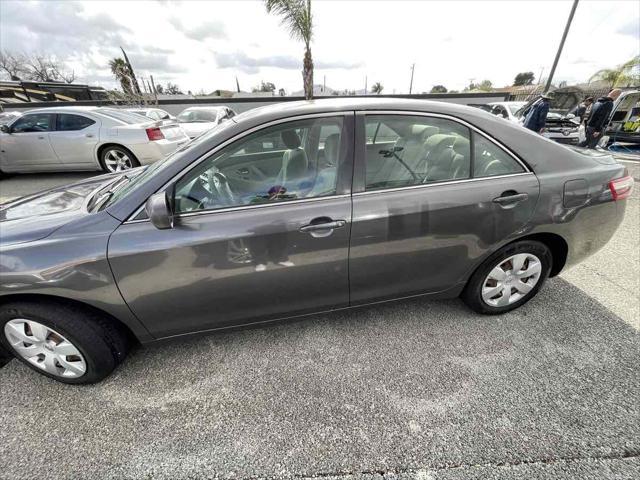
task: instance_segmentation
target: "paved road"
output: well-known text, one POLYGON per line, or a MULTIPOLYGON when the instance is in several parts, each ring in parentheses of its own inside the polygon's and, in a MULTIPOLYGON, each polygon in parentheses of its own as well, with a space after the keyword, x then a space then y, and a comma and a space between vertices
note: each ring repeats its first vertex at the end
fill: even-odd
POLYGON ((414 300, 307 318, 302 321, 201 337, 137 350, 108 380, 96 386, 73 388, 34 375, 15 361, 0 370, 0 455, 3 478, 224 478, 325 476, 337 479, 524 479, 535 478, 640 479, 640 336, 636 329, 638 316, 639 188, 635 190, 624 225, 606 248, 584 264, 549 282, 539 296, 520 310, 498 317, 477 317, 459 302, 414 300))

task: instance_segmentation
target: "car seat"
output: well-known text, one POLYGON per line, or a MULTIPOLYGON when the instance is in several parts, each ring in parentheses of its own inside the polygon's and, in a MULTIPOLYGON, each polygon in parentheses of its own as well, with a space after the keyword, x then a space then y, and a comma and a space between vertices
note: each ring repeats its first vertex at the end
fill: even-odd
POLYGON ((309 162, 306 152, 301 147, 301 142, 299 137, 295 130, 286 130, 280 133, 283 142, 287 148, 283 155, 282 166, 277 178, 277 184, 283 186, 289 190, 299 188, 302 181, 308 178, 309 168, 309 162))

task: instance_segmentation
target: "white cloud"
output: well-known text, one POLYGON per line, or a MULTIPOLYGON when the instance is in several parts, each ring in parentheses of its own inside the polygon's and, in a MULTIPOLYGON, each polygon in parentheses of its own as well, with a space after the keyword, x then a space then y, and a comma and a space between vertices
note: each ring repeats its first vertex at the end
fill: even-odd
MULTIPOLYGON (((237 75, 244 90, 265 80, 291 91, 300 90, 303 46, 291 39, 277 17, 267 15, 263 1, 178 2, 174 1, 78 2, 52 0, 45 2, 0 2, 0 42, 3 48, 19 51, 36 51, 69 59, 81 81, 97 81, 106 86, 114 86, 109 82, 108 59, 118 55, 121 44, 127 50, 135 67, 145 75, 153 74, 156 82, 176 81, 184 90, 234 89, 237 75)), ((366 75, 369 86, 378 81, 383 84, 385 93, 405 93, 408 89, 411 63, 415 63, 414 92, 428 91, 434 84, 442 84, 451 89, 461 89, 471 80, 490 79, 496 86, 509 85, 520 71, 549 72, 572 2, 567 0, 553 2, 393 1, 313 1, 315 30, 312 48, 318 84, 326 77, 326 85, 339 89, 363 89, 366 75)), ((587 79, 597 70, 622 63, 640 52, 640 13, 635 2, 602 1, 580 2, 556 74, 557 78, 587 79)))

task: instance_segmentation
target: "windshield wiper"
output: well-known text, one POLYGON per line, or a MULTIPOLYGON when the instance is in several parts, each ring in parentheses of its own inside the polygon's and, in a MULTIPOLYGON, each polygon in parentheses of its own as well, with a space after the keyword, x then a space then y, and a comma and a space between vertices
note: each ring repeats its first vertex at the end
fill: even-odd
POLYGON ((100 209, 113 194, 123 185, 132 179, 126 175, 124 175, 113 182, 108 184, 104 187, 96 192, 89 202, 88 207, 87 207, 89 211, 100 209), (107 192, 101 193, 101 192, 108 188, 107 192))

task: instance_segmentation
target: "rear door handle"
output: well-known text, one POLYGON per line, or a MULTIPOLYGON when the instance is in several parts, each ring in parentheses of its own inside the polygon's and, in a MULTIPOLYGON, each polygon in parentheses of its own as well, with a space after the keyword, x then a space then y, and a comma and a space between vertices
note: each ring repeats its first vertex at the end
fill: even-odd
POLYGON ((87 138, 93 138, 94 136, 95 135, 89 133, 85 135, 87 138))
POLYGON ((508 205, 515 204, 528 199, 528 193, 519 193, 521 194, 516 194, 501 196, 493 199, 493 202, 502 205, 508 205))

